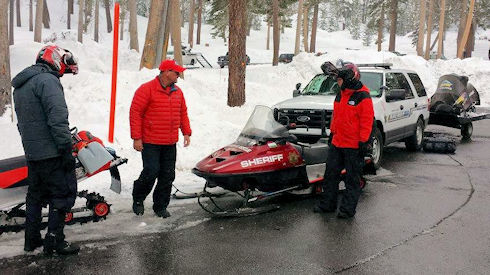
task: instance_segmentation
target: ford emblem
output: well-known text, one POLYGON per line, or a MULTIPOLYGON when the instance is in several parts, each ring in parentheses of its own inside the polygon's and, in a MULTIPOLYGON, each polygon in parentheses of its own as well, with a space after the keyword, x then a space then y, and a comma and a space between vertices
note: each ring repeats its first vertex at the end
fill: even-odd
POLYGON ((306 122, 310 121, 310 117, 308 116, 299 116, 297 119, 297 121, 305 123, 306 122))

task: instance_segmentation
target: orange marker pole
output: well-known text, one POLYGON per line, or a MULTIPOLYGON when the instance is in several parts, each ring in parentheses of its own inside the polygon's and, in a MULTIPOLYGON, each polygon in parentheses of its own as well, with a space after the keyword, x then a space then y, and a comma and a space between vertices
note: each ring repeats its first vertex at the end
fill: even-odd
POLYGON ((117 76, 118 49, 118 45, 119 37, 118 39, 119 29, 119 3, 116 1, 114 9, 114 24, 113 35, 114 33, 113 40, 113 54, 112 83, 111 96, 110 111, 109 134, 108 141, 113 144, 114 132, 115 108, 116 98, 117 76))

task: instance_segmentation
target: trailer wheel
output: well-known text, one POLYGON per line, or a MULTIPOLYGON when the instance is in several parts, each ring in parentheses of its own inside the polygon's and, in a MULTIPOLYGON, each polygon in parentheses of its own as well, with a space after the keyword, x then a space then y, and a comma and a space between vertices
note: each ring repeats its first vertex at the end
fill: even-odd
POLYGON ((412 151, 413 152, 418 151, 422 148, 422 144, 424 131, 424 124, 423 119, 419 118, 416 125, 416 129, 413 135, 409 137, 405 140, 405 145, 408 151, 412 151))
POLYGON ((468 122, 470 123, 464 124, 461 127, 461 133, 462 137, 464 140, 468 140, 470 139, 473 132, 473 129, 472 122, 468 122))

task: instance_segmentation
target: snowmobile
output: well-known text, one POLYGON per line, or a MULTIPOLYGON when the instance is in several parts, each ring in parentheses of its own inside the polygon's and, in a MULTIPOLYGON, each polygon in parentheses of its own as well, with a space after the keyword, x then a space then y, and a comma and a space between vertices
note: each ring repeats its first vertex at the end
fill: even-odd
MULTIPOLYGON (((24 156, 0 160, 0 234, 4 232, 17 232, 25 228, 25 201, 28 185, 28 170, 26 160, 24 156)), ((78 183, 103 171, 109 170, 111 177, 111 184, 110 189, 117 193, 121 193, 121 181, 118 166, 122 164, 127 163, 127 159, 117 156, 115 150, 108 147, 104 147, 102 141, 87 131, 78 132, 77 128, 71 128, 73 156, 75 157, 76 165, 75 171, 78 183)), ((110 204, 107 203, 104 197, 97 193, 85 190, 77 192, 77 197, 82 198, 86 200, 85 206, 74 208, 66 214, 65 219, 66 224, 82 223, 90 221, 98 221, 106 218, 110 211, 110 204)), ((47 213, 43 215, 43 228, 47 225, 46 217, 47 213)))
MULTIPOLYGON (((206 180, 204 189, 198 196, 198 203, 206 211, 215 216, 247 216, 267 212, 278 208, 278 206, 269 204, 261 207, 251 207, 258 201, 284 193, 312 194, 320 192, 326 165, 328 146, 326 139, 321 139, 317 144, 301 144, 289 130, 308 126, 289 123, 288 117, 284 115, 276 120, 272 109, 265 106, 257 106, 235 142, 216 151, 199 162, 191 172, 206 180), (243 199, 243 203, 239 208, 227 209, 218 203, 214 193, 207 191, 207 188, 219 187, 239 194, 243 199), (202 202, 202 198, 208 198, 207 206, 202 202), (256 191, 261 192, 257 195, 253 195, 256 191)), ((376 174, 372 158, 369 156, 364 159, 364 174, 376 174)), ((361 188, 366 187, 366 180, 362 176, 361 183, 361 188)))
POLYGON ((463 139, 469 140, 473 132, 473 121, 490 118, 490 114, 480 114, 476 113, 476 105, 480 105, 480 99, 479 94, 472 84, 468 83, 468 77, 454 74, 440 76, 436 91, 430 100, 430 109, 429 124, 435 124, 460 129, 463 139))

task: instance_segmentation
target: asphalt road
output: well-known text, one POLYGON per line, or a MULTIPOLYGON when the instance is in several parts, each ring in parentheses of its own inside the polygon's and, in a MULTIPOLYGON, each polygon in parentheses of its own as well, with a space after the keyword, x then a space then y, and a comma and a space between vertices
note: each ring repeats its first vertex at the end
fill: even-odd
MULTIPOLYGON (((282 197, 273 201, 281 206, 280 210, 256 216, 240 218, 212 219, 192 227, 141 236, 125 236, 115 239, 84 242, 80 255, 60 258, 46 258, 40 255, 22 256, 0 260, 0 274, 46 273, 77 274, 248 274, 252 273, 283 274, 318 274, 335 273, 360 274, 488 274, 490 266, 490 120, 475 122, 473 141, 462 143, 459 139, 459 130, 430 126, 431 130, 446 132, 459 140, 456 154, 407 153, 402 143, 385 148, 385 161, 379 174, 371 179, 360 200, 356 217, 351 220, 339 220, 332 214, 316 214, 311 211, 316 198, 282 197)), ((208 217, 197 205, 193 204, 178 209, 183 215, 174 223, 183 225, 208 217)))

